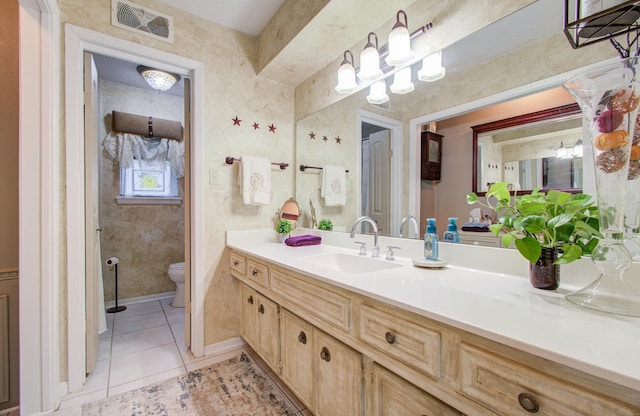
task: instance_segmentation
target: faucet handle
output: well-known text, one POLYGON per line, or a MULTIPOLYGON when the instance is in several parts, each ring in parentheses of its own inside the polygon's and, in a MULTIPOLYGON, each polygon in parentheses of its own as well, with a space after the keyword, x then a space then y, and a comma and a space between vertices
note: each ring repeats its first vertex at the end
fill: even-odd
POLYGON ((359 255, 365 255, 367 254, 366 249, 366 243, 364 242, 357 241, 354 243, 362 245, 360 246, 359 255))
POLYGON ((399 250, 402 248, 395 246, 387 246, 387 249, 386 260, 395 260, 394 253, 393 249, 394 250, 399 250))

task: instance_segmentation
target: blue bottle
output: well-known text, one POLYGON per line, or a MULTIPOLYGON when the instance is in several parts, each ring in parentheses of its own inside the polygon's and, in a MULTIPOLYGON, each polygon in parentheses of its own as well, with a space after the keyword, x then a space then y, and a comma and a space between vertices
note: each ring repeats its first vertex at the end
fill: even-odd
POLYGON ((457 227, 456 222, 457 218, 455 217, 448 218, 449 222, 447 230, 443 235, 443 241, 453 243, 460 243, 460 236, 457 227))
POLYGON ((428 221, 424 238, 424 256, 426 260, 438 260, 438 237, 436 228, 435 223, 435 218, 427 218, 427 223, 428 221))

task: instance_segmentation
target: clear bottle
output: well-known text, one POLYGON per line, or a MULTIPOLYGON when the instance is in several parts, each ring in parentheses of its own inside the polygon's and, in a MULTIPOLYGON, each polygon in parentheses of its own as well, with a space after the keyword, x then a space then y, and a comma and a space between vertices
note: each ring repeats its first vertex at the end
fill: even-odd
POLYGON ((424 256, 426 260, 438 260, 438 237, 436 228, 435 223, 435 218, 427 218, 427 225, 425 234, 424 239, 424 256))
POLYGON ((449 222, 447 230, 443 235, 443 241, 453 243, 460 243, 460 236, 456 225, 457 217, 448 217, 449 222))

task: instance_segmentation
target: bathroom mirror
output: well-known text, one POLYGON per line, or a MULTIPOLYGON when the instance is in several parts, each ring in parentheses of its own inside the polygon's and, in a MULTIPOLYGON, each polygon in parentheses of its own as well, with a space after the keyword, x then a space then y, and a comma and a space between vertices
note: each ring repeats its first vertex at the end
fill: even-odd
POLYGON ((570 192, 581 192, 583 177, 582 160, 582 121, 578 104, 566 105, 495 121, 471 127, 473 131, 473 192, 483 196, 493 182, 507 182, 511 190, 516 191, 520 194, 527 193, 536 188, 551 189, 559 189, 570 192))
POLYGON ((289 222, 295 228, 299 222, 300 216, 300 209, 296 199, 292 198, 286 200, 278 213, 277 219, 283 219, 289 222))

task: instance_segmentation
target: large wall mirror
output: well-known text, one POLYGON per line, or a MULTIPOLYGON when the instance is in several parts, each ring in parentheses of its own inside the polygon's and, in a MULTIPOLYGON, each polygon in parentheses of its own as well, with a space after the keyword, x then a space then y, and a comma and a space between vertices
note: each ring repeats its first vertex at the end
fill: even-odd
POLYGON ((471 127, 473 131, 473 191, 482 196, 494 182, 507 182, 510 189, 519 193, 527 193, 536 188, 549 189, 559 189, 571 192, 580 192, 583 185, 583 164, 582 119, 578 104, 566 105, 495 121, 471 127))

